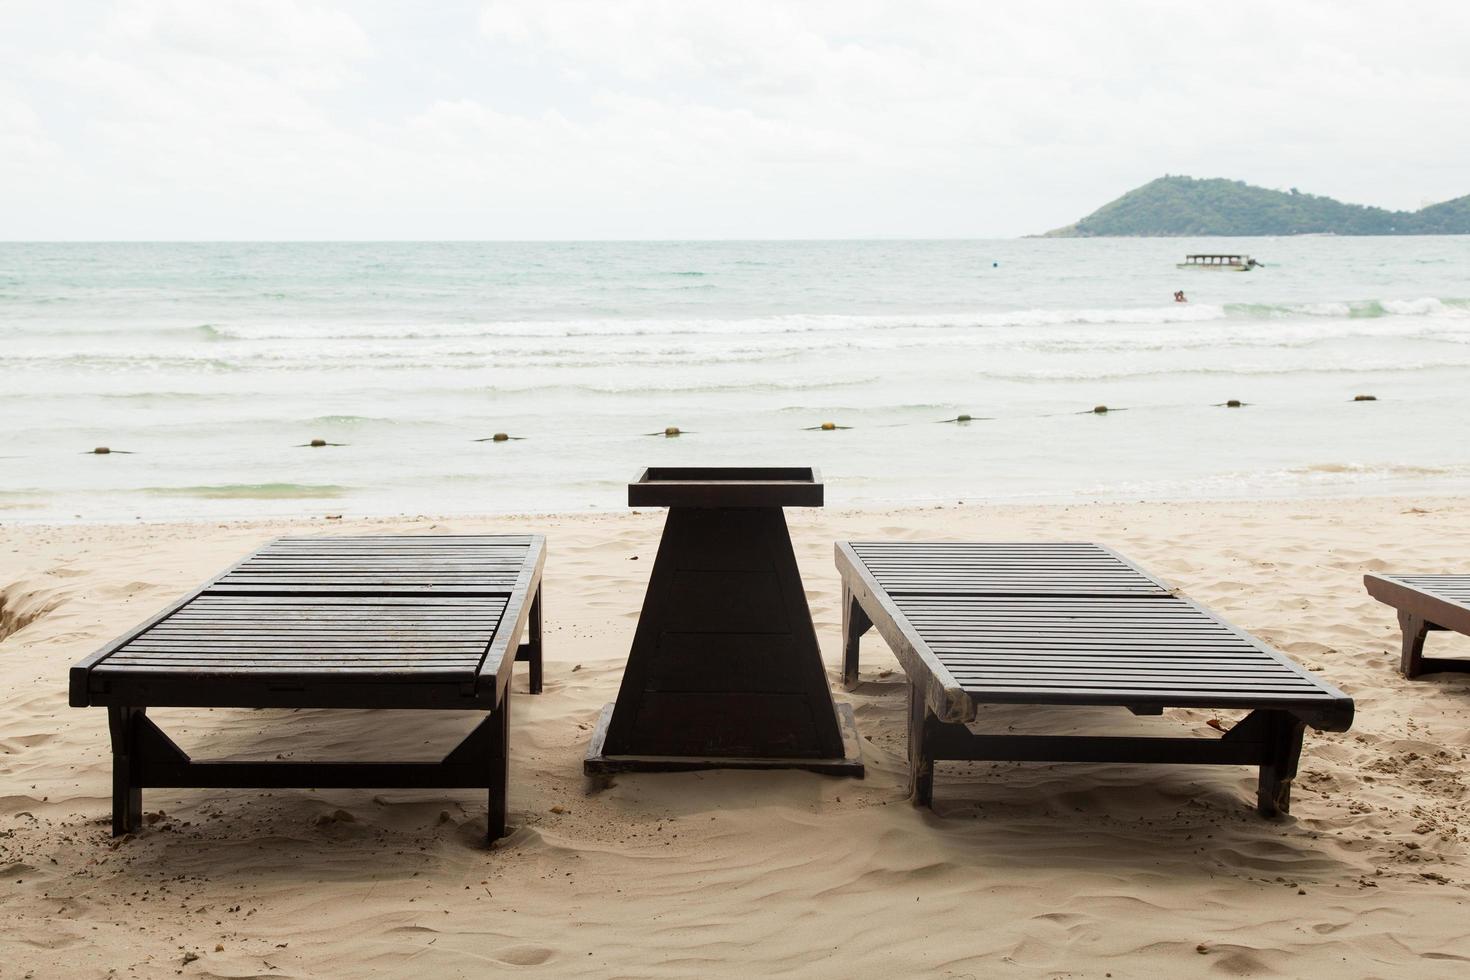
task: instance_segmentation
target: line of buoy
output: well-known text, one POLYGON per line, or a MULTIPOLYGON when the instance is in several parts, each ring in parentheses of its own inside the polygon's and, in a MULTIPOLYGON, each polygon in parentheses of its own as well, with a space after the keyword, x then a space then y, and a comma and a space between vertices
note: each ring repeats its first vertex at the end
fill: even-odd
MULTIPOLYGON (((974 421, 994 421, 995 417, 975 416, 963 413, 953 418, 937 421, 942 424, 951 423, 965 424, 974 421)), ((525 438, 498 431, 491 436, 471 440, 475 442, 498 442, 519 441, 525 438)), ((854 427, 827 421, 814 426, 804 427, 804 431, 828 431, 849 430, 854 427)), ((1075 414, 1105 415, 1128 409, 1099 404, 1092 408, 1075 414)), ((321 438, 313 438, 306 444, 297 444, 299 448, 343 447, 350 444, 330 442, 321 438)), ((132 451, 118 450, 105 446, 99 446, 82 453, 88 455, 132 454, 132 451)), ((672 438, 687 434, 677 426, 669 426, 662 430, 644 435, 672 438)), ((1215 407, 1240 408, 1251 404, 1238 399, 1230 399, 1222 403, 1215 403, 1215 407)), ((1377 396, 1369 394, 1359 394, 1352 397, 1352 402, 1377 402, 1377 396)))

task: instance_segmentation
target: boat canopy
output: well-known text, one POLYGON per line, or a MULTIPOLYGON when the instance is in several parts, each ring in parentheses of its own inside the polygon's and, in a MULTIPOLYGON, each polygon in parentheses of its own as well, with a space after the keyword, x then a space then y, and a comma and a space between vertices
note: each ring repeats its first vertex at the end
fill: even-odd
POLYGON ((1186 256, 1185 262, 1176 264, 1179 269, 1208 269, 1242 271, 1248 271, 1260 265, 1252 257, 1242 253, 1193 253, 1186 256))

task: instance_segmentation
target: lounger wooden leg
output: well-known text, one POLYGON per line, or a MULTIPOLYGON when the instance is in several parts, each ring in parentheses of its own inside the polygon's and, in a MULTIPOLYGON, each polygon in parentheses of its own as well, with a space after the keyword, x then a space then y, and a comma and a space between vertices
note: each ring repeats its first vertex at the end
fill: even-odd
POLYGON ((507 834, 507 804, 509 737, 509 712, 510 692, 508 686, 504 696, 495 712, 497 723, 491 724, 491 737, 487 746, 488 784, 488 805, 487 840, 492 843, 507 834))
POLYGON ((1264 738, 1264 755, 1260 770, 1258 792, 1258 812, 1263 816, 1269 817, 1290 813, 1290 789, 1297 772, 1305 725, 1295 716, 1287 712, 1271 711, 1265 713, 1264 738))
POLYGON ((872 622, 860 605, 850 589, 844 586, 843 595, 843 636, 844 646, 842 680, 844 686, 849 689, 857 684, 859 676, 859 654, 860 638, 872 626, 872 622))
POLYGON ((908 744, 909 768, 909 794, 915 806, 932 807, 934 771, 934 757, 929 737, 935 717, 929 709, 925 695, 918 685, 910 683, 909 688, 909 721, 908 744))
POLYGON ((1403 634, 1401 660, 1401 671, 1404 677, 1412 679, 1422 672, 1424 646, 1429 624, 1421 617, 1402 610, 1397 615, 1403 634))
POLYGON ((530 609, 529 634, 528 644, 529 650, 529 689, 531 694, 541 694, 543 689, 542 639, 542 586, 538 584, 530 609))
POLYGON ((113 800, 112 835, 117 836, 139 831, 142 825, 141 786, 141 764, 137 722, 144 716, 146 708, 123 706, 109 706, 108 711, 113 758, 113 800))

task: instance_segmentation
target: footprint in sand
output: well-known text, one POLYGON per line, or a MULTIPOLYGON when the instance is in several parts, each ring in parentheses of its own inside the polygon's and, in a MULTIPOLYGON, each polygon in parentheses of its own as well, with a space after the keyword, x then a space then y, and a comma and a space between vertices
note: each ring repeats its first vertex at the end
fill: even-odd
POLYGON ((156 591, 162 587, 154 583, 139 581, 133 581, 122 584, 103 587, 97 591, 102 595, 109 598, 127 598, 156 591))
POLYGON ((547 962, 555 955, 555 951, 548 948, 531 945, 517 945, 500 950, 492 955, 491 958, 508 965, 521 966, 536 966, 547 962))

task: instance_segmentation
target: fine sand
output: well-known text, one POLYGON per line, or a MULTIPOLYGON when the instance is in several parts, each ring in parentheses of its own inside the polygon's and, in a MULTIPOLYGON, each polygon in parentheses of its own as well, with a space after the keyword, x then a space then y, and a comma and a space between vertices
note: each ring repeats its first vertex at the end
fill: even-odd
MULTIPOLYGON (((788 513, 829 673, 836 680, 840 614, 831 542, 836 538, 1094 540, 1111 545, 1353 695, 1358 717, 1347 734, 1308 732, 1290 818, 1266 822, 1252 811, 1255 773, 1244 768, 1093 765, 940 764, 932 814, 906 802, 903 675, 875 633, 863 640, 863 683, 851 694, 868 766, 863 782, 790 772, 623 775, 605 782, 584 779, 580 764, 598 709, 614 697, 664 517, 659 511, 594 516, 0 527, 0 976, 463 976, 518 972, 550 976, 798 975, 803 976, 1465 976, 1470 958, 1470 863, 1463 824, 1470 813, 1470 675, 1400 679, 1396 617, 1362 590, 1368 570, 1470 571, 1470 499, 1431 498, 1255 503, 923 508, 858 513, 797 509, 788 513), (109 837, 110 762, 105 711, 66 706, 67 667, 268 538, 283 533, 527 531, 548 534, 545 695, 527 697, 522 666, 513 682, 510 837, 487 849, 480 791, 145 791, 150 827, 121 842, 109 837)), ((196 755, 267 758, 433 757, 469 729, 471 716, 397 712, 161 710, 152 713, 196 755)), ((1184 710, 1138 719, 1125 711, 986 711, 985 726, 1020 731, 1204 734, 1215 712, 1184 710)), ((1470 658, 1470 639, 1436 632, 1431 652, 1470 658)))

